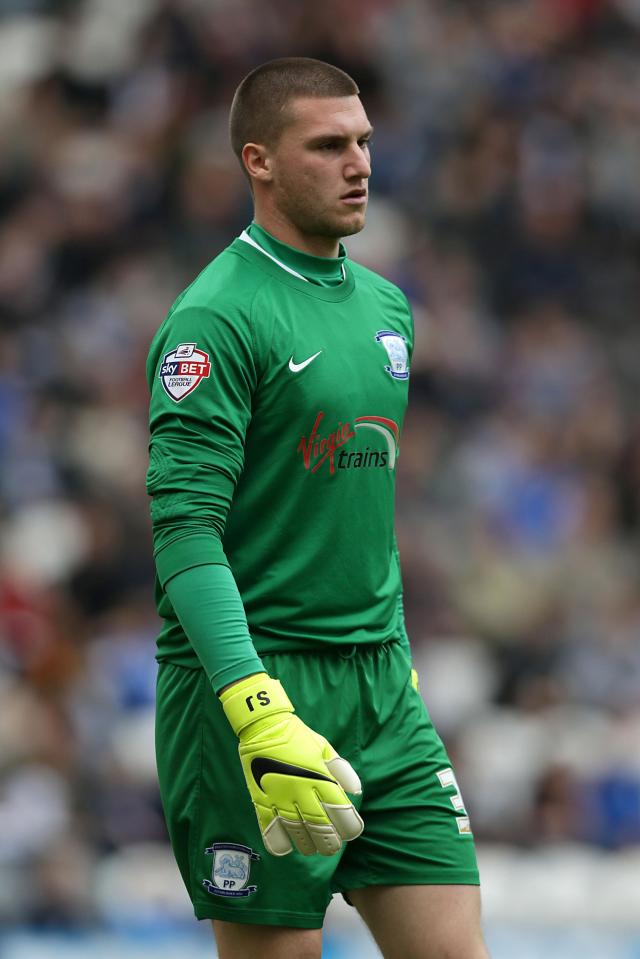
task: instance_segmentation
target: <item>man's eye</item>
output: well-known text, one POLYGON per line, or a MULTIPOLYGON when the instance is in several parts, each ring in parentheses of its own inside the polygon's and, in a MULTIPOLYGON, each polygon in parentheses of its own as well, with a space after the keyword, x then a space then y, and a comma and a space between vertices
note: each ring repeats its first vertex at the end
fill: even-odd
POLYGON ((337 141, 329 141, 320 145, 320 149, 329 151, 334 150, 338 147, 337 141))

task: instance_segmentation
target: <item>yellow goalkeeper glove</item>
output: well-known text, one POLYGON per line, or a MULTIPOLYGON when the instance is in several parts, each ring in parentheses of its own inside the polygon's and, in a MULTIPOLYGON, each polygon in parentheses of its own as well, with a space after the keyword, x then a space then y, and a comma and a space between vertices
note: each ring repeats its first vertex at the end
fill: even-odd
POLYGON ((239 740, 239 752, 244 774, 257 815, 265 847, 272 854, 283 857, 294 847, 304 855, 319 854, 329 856, 339 851, 343 841, 355 839, 364 829, 363 821, 343 790, 356 794, 361 792, 360 780, 350 764, 339 756, 326 739, 309 728, 298 718, 280 682, 262 673, 247 677, 224 690, 219 696, 226 715, 239 740))

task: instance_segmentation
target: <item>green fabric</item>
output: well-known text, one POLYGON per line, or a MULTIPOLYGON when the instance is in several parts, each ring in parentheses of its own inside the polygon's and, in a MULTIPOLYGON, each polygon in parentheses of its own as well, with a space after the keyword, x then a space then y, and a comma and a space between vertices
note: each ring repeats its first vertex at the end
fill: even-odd
MULTIPOLYGON (((408 635, 405 622, 403 596, 402 586, 398 592, 397 601, 397 608, 398 636, 400 643, 406 654, 409 662, 412 662, 412 654, 408 635)), ((394 547, 397 565, 401 570, 399 551, 397 546, 394 542, 394 547)))
POLYGON ((249 674, 265 670, 250 638, 243 606, 231 571, 226 565, 196 565, 173 576, 166 584, 166 593, 193 648, 215 691, 249 674))
POLYGON ((247 232, 263 249, 311 282, 320 285, 330 286, 343 283, 344 277, 344 265, 346 258, 346 251, 343 244, 339 245, 340 255, 335 258, 320 257, 305 253, 280 241, 253 221, 247 232))
POLYGON ((294 277, 259 250, 238 238, 180 295, 152 342, 148 360, 151 441, 148 479, 158 574, 156 599, 163 626, 158 641, 158 659, 194 667, 200 664, 165 588, 171 577, 198 564, 229 563, 246 612, 250 635, 259 654, 281 650, 325 648, 327 644, 378 643, 403 635, 400 573, 393 532, 395 461, 408 392, 406 373, 392 376, 385 342, 375 338, 382 331, 397 333, 412 353, 412 322, 406 298, 394 285, 346 258, 344 282, 329 287, 294 277), (168 359, 181 344, 195 344, 203 377, 170 377, 168 359), (189 393, 176 399, 175 382, 192 384, 189 393))
POLYGON ((282 682, 301 720, 323 736, 351 764, 362 781, 362 794, 352 798, 366 825, 361 836, 345 844, 336 856, 269 855, 265 849, 238 756, 238 741, 202 671, 161 663, 158 676, 157 719, 157 757, 161 795, 172 846, 197 917, 295 927, 320 928, 332 893, 381 884, 479 884, 473 838, 463 809, 450 776, 451 762, 429 718, 420 694, 411 687, 409 662, 399 642, 355 649, 340 648, 301 655, 267 654, 264 658, 265 669, 282 682), (231 900, 211 890, 213 866, 212 841, 241 843, 253 852, 243 887, 251 892, 231 900))
POLYGON ((166 588, 169 581, 178 574, 194 567, 213 564, 228 565, 219 536, 213 532, 185 529, 155 552, 156 569, 160 583, 166 588))

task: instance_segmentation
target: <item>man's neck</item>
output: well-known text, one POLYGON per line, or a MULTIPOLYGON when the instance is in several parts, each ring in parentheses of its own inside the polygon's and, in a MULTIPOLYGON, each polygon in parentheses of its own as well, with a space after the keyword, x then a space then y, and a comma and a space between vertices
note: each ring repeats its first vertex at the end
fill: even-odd
POLYGON ((256 246, 285 270, 313 284, 328 286, 340 285, 346 278, 345 268, 346 252, 340 243, 337 257, 325 257, 313 255, 285 243, 275 237, 254 221, 240 237, 244 241, 256 246))
POLYGON ((304 253, 319 257, 334 258, 339 257, 339 238, 325 237, 305 234, 288 221, 276 215, 268 215, 263 212, 259 213, 256 211, 254 217, 255 223, 278 240, 304 253))

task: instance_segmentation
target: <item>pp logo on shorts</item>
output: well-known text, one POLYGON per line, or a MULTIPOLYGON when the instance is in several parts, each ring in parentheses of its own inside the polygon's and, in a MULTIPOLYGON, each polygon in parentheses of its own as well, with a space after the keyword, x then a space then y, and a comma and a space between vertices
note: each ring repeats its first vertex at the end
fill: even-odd
POLYGON ((257 885, 247 885, 250 876, 251 862, 260 860, 261 857, 250 848, 240 844, 230 843, 216 843, 204 850, 207 855, 213 855, 212 876, 211 880, 203 879, 202 884, 209 893, 213 895, 232 898, 247 897, 256 891, 257 885))
POLYGON ((165 354, 160 370, 159 377, 166 392, 173 401, 179 402, 195 390, 202 380, 209 377, 211 368, 209 356, 206 352, 198 349, 195 343, 183 343, 165 354))

